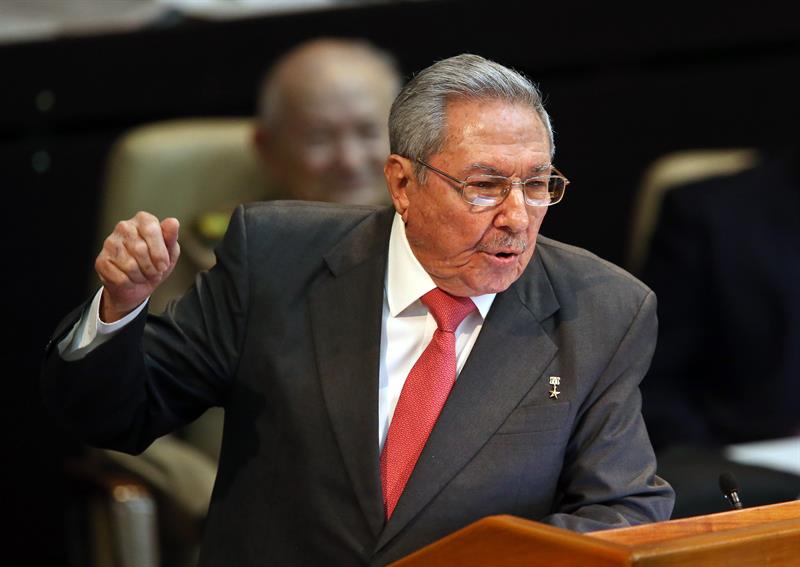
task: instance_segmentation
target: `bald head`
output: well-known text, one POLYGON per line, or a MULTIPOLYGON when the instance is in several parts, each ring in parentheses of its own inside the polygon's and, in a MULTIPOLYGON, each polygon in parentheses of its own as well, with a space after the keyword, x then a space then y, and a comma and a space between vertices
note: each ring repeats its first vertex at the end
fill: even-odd
POLYGON ((266 76, 261 89, 258 121, 255 139, 257 148, 270 174, 292 198, 352 203, 375 203, 388 201, 382 170, 388 151, 388 135, 387 124, 390 106, 400 87, 400 77, 390 57, 365 42, 352 40, 320 39, 302 44, 283 56, 266 76))

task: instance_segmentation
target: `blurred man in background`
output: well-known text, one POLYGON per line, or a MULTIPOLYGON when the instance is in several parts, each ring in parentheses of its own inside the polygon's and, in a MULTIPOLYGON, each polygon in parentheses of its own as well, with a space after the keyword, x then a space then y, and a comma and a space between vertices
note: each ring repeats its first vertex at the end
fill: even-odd
POLYGON ((400 77, 391 58, 387 54, 364 42, 353 40, 319 39, 302 44, 281 58, 264 79, 259 97, 259 113, 254 135, 254 144, 268 174, 289 198, 355 204, 388 204, 383 175, 383 166, 388 150, 387 118, 391 104, 400 87, 400 77))

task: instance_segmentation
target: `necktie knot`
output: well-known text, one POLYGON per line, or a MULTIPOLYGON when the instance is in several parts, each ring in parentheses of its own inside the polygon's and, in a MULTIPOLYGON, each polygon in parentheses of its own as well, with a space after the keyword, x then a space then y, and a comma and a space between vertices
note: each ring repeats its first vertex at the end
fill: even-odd
POLYGON ((429 309, 437 324, 438 329, 445 332, 454 332, 465 317, 477 308, 469 297, 457 297, 451 295, 437 287, 427 293, 421 297, 421 301, 429 309))

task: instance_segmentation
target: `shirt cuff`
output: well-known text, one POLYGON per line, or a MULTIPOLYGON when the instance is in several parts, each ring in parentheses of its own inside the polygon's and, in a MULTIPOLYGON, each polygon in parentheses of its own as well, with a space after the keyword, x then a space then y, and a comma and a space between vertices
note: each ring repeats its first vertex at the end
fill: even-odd
POLYGON ((58 345, 59 353, 63 359, 68 361, 79 360, 104 343, 138 316, 148 303, 149 297, 130 313, 121 319, 112 323, 105 323, 100 319, 99 312, 103 288, 102 286, 95 295, 90 305, 83 313, 80 319, 58 345))

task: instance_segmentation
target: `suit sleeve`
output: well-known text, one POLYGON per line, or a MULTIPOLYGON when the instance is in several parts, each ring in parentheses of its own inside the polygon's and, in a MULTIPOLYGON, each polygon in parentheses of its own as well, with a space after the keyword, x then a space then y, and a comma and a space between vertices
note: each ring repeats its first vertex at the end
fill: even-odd
POLYGON ((241 206, 234 214, 226 237, 217 252, 219 260, 212 270, 199 274, 193 287, 180 299, 170 304, 163 315, 153 316, 144 312, 105 343, 80 360, 66 361, 59 356, 57 344, 78 318, 81 310, 76 310, 61 323, 46 350, 41 379, 43 398, 48 409, 80 438, 92 445, 132 453, 140 453, 155 439, 193 420, 209 407, 223 404, 235 372, 243 339, 248 297, 247 240, 244 210, 241 206))
POLYGON ((575 531, 587 531, 619 527, 669 519, 674 501, 674 493, 670 486, 656 475, 656 462, 641 412, 641 399, 639 385, 648 368, 656 340, 657 324, 655 295, 649 291, 605 370, 582 405, 567 450, 560 480, 560 497, 554 507, 555 513, 545 518, 544 522, 575 531))

